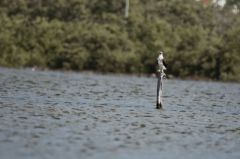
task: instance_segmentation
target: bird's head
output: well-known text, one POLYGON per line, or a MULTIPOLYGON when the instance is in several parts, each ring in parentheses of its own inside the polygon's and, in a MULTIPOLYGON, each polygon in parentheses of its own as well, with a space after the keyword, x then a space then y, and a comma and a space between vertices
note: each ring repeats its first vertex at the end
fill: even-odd
POLYGON ((160 61, 164 59, 163 54, 163 52, 161 50, 159 53, 158 59, 157 57, 158 61, 160 61))

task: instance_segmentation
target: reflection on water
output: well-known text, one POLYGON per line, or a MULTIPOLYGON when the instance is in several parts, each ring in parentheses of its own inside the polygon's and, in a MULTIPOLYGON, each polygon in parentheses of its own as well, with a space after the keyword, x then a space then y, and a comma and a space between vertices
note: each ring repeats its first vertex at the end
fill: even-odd
POLYGON ((46 72, 26 70, 5 69, 0 68, 0 150, 1 158, 70 158, 132 158, 167 158, 240 158, 240 84, 170 80, 164 82, 164 110, 155 110, 156 90, 156 79, 141 77, 117 75, 99 75, 87 73, 68 73, 46 71, 46 72))

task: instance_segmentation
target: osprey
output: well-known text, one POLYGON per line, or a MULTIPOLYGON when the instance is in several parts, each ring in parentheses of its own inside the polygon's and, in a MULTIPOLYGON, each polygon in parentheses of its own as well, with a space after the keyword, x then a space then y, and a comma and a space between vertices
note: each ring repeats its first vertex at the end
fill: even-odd
POLYGON ((163 53, 161 50, 160 53, 157 59, 158 60, 158 64, 160 67, 160 71, 161 69, 166 70, 167 68, 167 66, 164 60, 163 53))

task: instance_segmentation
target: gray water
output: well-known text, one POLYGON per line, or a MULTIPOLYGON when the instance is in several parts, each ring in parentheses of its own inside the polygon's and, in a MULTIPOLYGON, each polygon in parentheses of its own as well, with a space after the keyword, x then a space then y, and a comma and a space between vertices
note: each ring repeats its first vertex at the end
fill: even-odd
POLYGON ((149 158, 156 159, 160 158, 198 159, 240 159, 240 84, 196 81, 165 80, 163 88, 164 92, 163 104, 164 110, 155 110, 157 78, 153 78, 118 75, 100 75, 87 73, 56 72, 7 69, 0 68, 0 159, 16 158, 21 159, 67 159, 145 159, 149 158))

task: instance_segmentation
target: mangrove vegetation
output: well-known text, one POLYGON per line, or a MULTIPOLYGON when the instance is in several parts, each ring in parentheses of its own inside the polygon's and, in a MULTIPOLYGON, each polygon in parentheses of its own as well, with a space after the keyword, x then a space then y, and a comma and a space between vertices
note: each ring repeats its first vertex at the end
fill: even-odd
POLYGON ((238 0, 228 0, 225 6, 220 6, 215 3, 204 4, 200 0, 129 0, 128 10, 126 10, 126 0, 0 0, 0 65, 4 67, 13 67, 17 68, 34 67, 53 69, 76 70, 76 71, 89 70, 100 72, 133 73, 154 73, 156 70, 156 60, 159 50, 163 50, 168 67, 167 73, 175 77, 186 78, 186 77, 233 81, 240 81, 240 14, 239 12, 240 4, 238 0))

